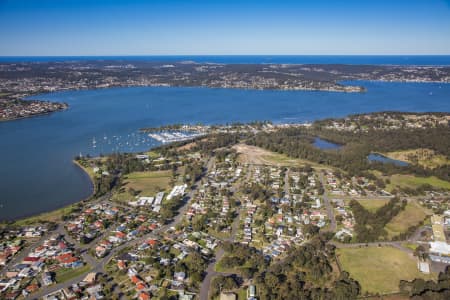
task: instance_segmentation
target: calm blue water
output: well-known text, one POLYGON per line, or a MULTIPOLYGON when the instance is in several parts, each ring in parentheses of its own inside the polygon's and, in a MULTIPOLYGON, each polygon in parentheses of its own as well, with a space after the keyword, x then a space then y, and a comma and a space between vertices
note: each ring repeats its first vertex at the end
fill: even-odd
POLYGON ((276 63, 299 64, 359 64, 382 65, 450 65, 450 55, 352 55, 224 55, 220 56, 214 55, 203 55, 201 56, 55 56, 27 57, 0 57, 0 62, 32 62, 75 61, 98 60, 114 60, 137 61, 171 62, 188 61, 193 61, 201 63, 229 63, 233 64, 248 63, 276 63))
POLYGON ((34 98, 68 102, 70 107, 67 111, 32 118, 0 123, 1 146, 0 151, 0 219, 11 219, 53 209, 83 199, 91 193, 88 178, 71 161, 77 154, 94 154, 116 151, 137 151, 146 149, 157 144, 137 131, 142 127, 178 123, 194 123, 201 122, 211 124, 239 121, 270 120, 283 123, 311 121, 328 117, 342 117, 349 114, 388 110, 415 111, 450 111, 450 84, 427 84, 362 82, 368 88, 368 93, 347 93, 280 91, 192 88, 120 88, 86 91, 72 91, 41 95, 34 98), (93 149, 93 139, 97 141, 93 149))
POLYGON ((408 166, 408 163, 403 161, 392 159, 382 155, 376 153, 372 153, 368 155, 368 160, 373 162, 377 162, 393 164, 401 167, 408 166))
POLYGON ((314 140, 313 145, 318 148, 324 150, 336 150, 341 148, 343 146, 338 144, 337 144, 324 140, 320 138, 316 137, 314 140))

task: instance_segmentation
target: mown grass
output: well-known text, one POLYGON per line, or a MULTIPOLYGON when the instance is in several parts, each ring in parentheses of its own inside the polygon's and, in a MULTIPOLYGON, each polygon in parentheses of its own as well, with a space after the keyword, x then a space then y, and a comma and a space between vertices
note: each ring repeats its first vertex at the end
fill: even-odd
POLYGON ((290 157, 286 155, 270 151, 259 147, 242 144, 238 144, 232 147, 237 150, 240 155, 239 156, 238 160, 243 163, 258 164, 270 165, 279 166, 296 166, 309 165, 316 168, 321 169, 331 169, 331 167, 324 165, 319 164, 306 160, 295 158, 290 157))
POLYGON ((168 190, 172 176, 172 171, 153 171, 151 172, 134 172, 129 174, 124 177, 124 183, 119 192, 114 195, 114 199, 118 201, 129 201, 133 199, 133 196, 129 194, 129 188, 133 189, 138 192, 140 196, 154 196, 158 192, 168 190))
POLYGON ((155 159, 160 157, 161 156, 158 152, 154 151, 149 151, 145 153, 149 156, 150 159, 155 159))
POLYGON ((238 298, 238 300, 246 300, 247 298, 247 289, 244 287, 240 288, 237 292, 238 298))
POLYGON ((405 232, 410 227, 418 224, 426 218, 427 214, 427 210, 423 207, 417 203, 412 201, 406 205, 405 209, 396 216, 388 223, 386 224, 385 228, 387 231, 390 238, 401 233, 405 232))
POLYGON ((325 166, 309 161, 301 159, 292 158, 287 156, 286 155, 272 152, 271 154, 263 155, 261 157, 262 160, 267 162, 268 164, 279 165, 287 166, 298 165, 310 165, 317 168, 325 168, 325 166))
POLYGON ((434 176, 428 177, 418 177, 410 175, 397 174, 390 176, 390 183, 387 188, 391 192, 396 186, 412 188, 415 189, 424 184, 428 184, 436 188, 450 190, 450 182, 442 180, 434 176))
POLYGON ((408 254, 398 249, 389 247, 365 247, 363 248, 347 248, 337 249, 338 258, 343 269, 350 273, 351 277, 358 281, 362 288, 362 293, 367 292, 371 294, 380 293, 391 293, 399 291, 399 284, 400 280, 410 280, 417 278, 432 279, 434 275, 426 275, 419 272, 417 268, 417 260, 408 254))
POLYGON ((357 201, 366 209, 371 212, 375 212, 376 211, 381 207, 385 205, 390 200, 386 199, 363 199, 361 200, 355 200, 357 201))
POLYGON ((64 268, 58 269, 55 273, 55 278, 57 283, 61 283, 67 281, 84 273, 89 271, 91 267, 89 265, 85 265, 85 266, 74 269, 70 268, 64 268))

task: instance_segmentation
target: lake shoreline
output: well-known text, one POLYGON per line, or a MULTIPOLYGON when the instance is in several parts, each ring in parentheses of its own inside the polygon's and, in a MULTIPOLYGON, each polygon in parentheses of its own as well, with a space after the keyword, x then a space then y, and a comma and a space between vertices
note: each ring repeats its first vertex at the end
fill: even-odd
POLYGON ((49 218, 53 218, 54 215, 63 215, 65 210, 70 208, 75 205, 79 204, 79 203, 91 200, 94 195, 96 191, 95 184, 94 180, 86 169, 80 164, 75 160, 73 160, 73 164, 79 168, 88 179, 89 177, 90 186, 89 188, 90 192, 89 196, 84 198, 62 206, 54 208, 49 210, 23 216, 18 216, 17 218, 13 218, 9 220, 1 220, 0 224, 9 224, 14 225, 23 224, 34 223, 38 220, 42 219, 42 221, 47 222, 49 218))
POLYGON ((90 199, 96 192, 95 181, 95 180, 91 175, 88 170, 77 161, 74 159, 73 161, 74 165, 78 166, 89 179, 90 181, 91 186, 90 189, 92 191, 90 195, 83 200, 78 201, 78 202, 90 199))

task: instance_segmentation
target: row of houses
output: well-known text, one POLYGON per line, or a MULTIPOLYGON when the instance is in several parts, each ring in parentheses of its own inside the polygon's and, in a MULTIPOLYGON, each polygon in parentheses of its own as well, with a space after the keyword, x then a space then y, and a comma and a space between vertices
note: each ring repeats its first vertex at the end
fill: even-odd
POLYGON ((99 258, 106 256, 113 248, 118 246, 124 243, 135 239, 143 235, 151 232, 157 229, 161 224, 155 220, 151 219, 144 215, 126 215, 125 218, 125 222, 118 225, 110 231, 108 235, 104 238, 98 242, 95 248, 95 256, 99 258))
POLYGON ((19 293, 25 296, 32 292, 36 291, 40 285, 39 280, 45 286, 52 285, 55 281, 55 272, 62 268, 67 269, 75 269, 83 266, 84 262, 76 253, 74 248, 60 235, 54 235, 35 248, 18 263, 8 269, 5 273, 5 277, 0 279, 0 298, 6 297, 6 294, 15 294, 19 293))
POLYGON ((71 219, 66 222, 65 227, 67 231, 71 236, 73 238, 83 243, 87 243, 104 233, 111 223, 113 223, 120 210, 118 207, 103 203, 101 204, 95 204, 86 208, 80 213, 74 214, 71 219))

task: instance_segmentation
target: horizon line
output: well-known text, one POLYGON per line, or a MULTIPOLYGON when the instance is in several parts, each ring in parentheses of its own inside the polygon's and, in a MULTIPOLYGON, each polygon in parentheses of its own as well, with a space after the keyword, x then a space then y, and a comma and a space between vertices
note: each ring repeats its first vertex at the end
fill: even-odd
POLYGON ((85 54, 79 55, 15 55, 0 55, 0 57, 10 58, 17 57, 152 57, 150 56, 159 57, 164 56, 168 57, 173 56, 190 56, 194 57, 199 56, 199 57, 203 56, 450 56, 450 53, 446 54, 108 54, 104 55, 100 54, 90 55, 85 54))

